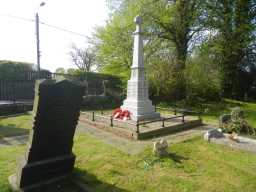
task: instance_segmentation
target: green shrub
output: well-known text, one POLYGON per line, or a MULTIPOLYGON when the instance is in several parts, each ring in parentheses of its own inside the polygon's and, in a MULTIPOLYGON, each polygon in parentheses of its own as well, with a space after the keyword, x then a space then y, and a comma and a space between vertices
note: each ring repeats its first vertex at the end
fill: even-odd
POLYGON ((187 64, 187 66, 185 70, 186 88, 186 100, 191 101, 189 102, 195 103, 207 101, 219 101, 220 99, 220 83, 219 74, 217 70, 216 70, 214 66, 208 58, 196 57, 197 58, 192 58, 187 64))
POLYGON ((231 119, 234 121, 236 121, 240 119, 244 119, 244 112, 240 107, 236 107, 232 109, 231 114, 231 119))
POLYGON ((230 133, 234 132, 239 134, 242 133, 250 135, 255 135, 256 133, 255 129, 249 126, 249 125, 246 119, 245 120, 244 112, 241 108, 237 107, 235 108, 233 108, 231 112, 231 121, 223 126, 223 131, 229 133, 230 133))
POLYGON ((116 98, 112 95, 87 95, 83 97, 83 101, 82 106, 84 109, 102 109, 115 108, 120 106, 121 104, 121 100, 118 98, 116 98))
POLYGON ((19 80, 24 79, 24 76, 26 72, 31 72, 33 67, 33 64, 29 63, 20 62, 10 61, 0 60, 0 79, 5 80, 19 80))
POLYGON ((80 70, 74 70, 69 74, 68 74, 70 78, 81 81, 84 81, 88 86, 87 85, 87 90, 86 92, 90 95, 98 95, 103 94, 104 90, 103 83, 105 84, 106 89, 108 89, 108 91, 115 92, 119 92, 121 93, 123 89, 123 85, 122 78, 121 80, 118 76, 105 74, 92 72, 84 72, 80 70))

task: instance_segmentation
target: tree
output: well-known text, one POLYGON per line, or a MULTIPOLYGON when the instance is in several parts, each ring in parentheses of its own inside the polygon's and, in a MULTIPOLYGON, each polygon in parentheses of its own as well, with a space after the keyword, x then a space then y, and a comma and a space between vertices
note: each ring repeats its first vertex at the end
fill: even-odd
POLYGON ((67 74, 71 75, 75 74, 76 70, 77 69, 72 68, 68 68, 70 69, 67 69, 67 74))
POLYGON ((252 0, 217 0, 213 1, 207 1, 208 22, 209 28, 217 31, 215 41, 212 45, 215 45, 216 55, 219 55, 219 61, 221 69, 222 75, 222 84, 223 96, 228 97, 242 98, 245 92, 240 88, 246 86, 242 84, 245 81, 240 79, 243 75, 247 73, 246 69, 251 62, 252 55, 255 55, 255 48, 253 48, 253 44, 255 44, 255 2, 252 0))
POLYGON ((135 15, 134 10, 132 8, 130 12, 126 11, 114 14, 109 20, 107 24, 103 27, 98 27, 95 31, 91 40, 91 43, 95 46, 97 63, 99 63, 99 71, 109 74, 116 74, 125 78, 128 79, 130 72, 129 67, 131 66, 132 58, 132 50, 133 42, 132 35, 134 28, 133 20, 135 15))
MULTIPOLYGON (((158 38, 170 41, 175 48, 175 52, 171 52, 175 54, 175 61, 170 72, 173 78, 177 85, 171 88, 175 89, 174 93, 174 98, 180 99, 185 97, 185 81, 184 72, 186 65, 187 58, 189 50, 189 46, 196 40, 195 36, 201 31, 203 30, 204 26, 202 25, 204 20, 203 13, 203 7, 204 1, 200 0, 148 0, 146 3, 150 6, 142 6, 142 12, 151 22, 150 30, 153 35, 157 35, 158 38)), ((173 49, 170 46, 169 49, 173 49)))
POLYGON ((174 98, 181 98, 185 96, 184 71, 190 43, 195 40, 194 37, 204 26, 200 24, 203 19, 202 14, 202 0, 186 0, 169 1, 169 5, 166 0, 132 0, 122 1, 112 0, 112 7, 116 7, 116 11, 113 11, 111 16, 106 26, 100 28, 95 32, 94 39, 96 39, 97 57, 100 61, 102 70, 104 71, 116 73, 118 72, 126 77, 129 76, 129 69, 132 59, 132 44, 133 40, 132 35, 134 28, 133 18, 139 14, 143 16, 144 24, 144 30, 145 46, 144 50, 146 58, 146 68, 151 63, 156 63, 156 59, 151 56, 153 55, 157 56, 161 62, 160 56, 162 52, 167 52, 175 55, 174 61, 171 67, 167 67, 172 75, 168 75, 168 77, 173 79, 171 88, 175 91, 172 92, 174 98))
POLYGON ((91 39, 95 47, 97 61, 101 64, 99 68, 103 73, 117 74, 128 79, 130 71, 129 68, 132 62, 132 46, 133 39, 132 34, 135 26, 132 19, 139 14, 143 16, 145 66, 152 90, 161 98, 176 99, 181 99, 195 92, 198 95, 202 95, 200 91, 204 91, 204 96, 207 90, 213 90, 215 95, 220 90, 219 79, 221 79, 222 89, 226 96, 230 97, 236 95, 240 97, 253 86, 252 76, 254 69, 256 58, 256 47, 255 43, 256 27, 256 7, 255 0, 108 0, 112 11, 106 25, 102 27, 98 27, 91 39), (204 90, 199 87, 206 85, 204 80, 214 82, 214 85, 204 90), (190 80, 198 74, 202 76, 195 81, 190 80), (211 71, 212 75, 206 75, 211 71), (198 67, 196 62, 201 63, 198 67), (194 89, 187 92, 188 89, 194 89))
POLYGON ((59 69, 58 67, 55 71, 55 73, 65 74, 63 73, 65 73, 65 69, 61 67, 59 69))
POLYGON ((70 54, 72 60, 75 66, 82 71, 86 72, 90 72, 92 71, 94 66, 96 66, 95 60, 95 56, 94 52, 91 47, 84 48, 78 48, 74 43, 72 46, 72 49, 69 54, 70 54))
POLYGON ((4 60, 0 61, 0 79, 13 80, 21 80, 26 78, 26 73, 29 72, 33 71, 33 64, 29 63, 21 62, 11 61, 7 61, 4 60))

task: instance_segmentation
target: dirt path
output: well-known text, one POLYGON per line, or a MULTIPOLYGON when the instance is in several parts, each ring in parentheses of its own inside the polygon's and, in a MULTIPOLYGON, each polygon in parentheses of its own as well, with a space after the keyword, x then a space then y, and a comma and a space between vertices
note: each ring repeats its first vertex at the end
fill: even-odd
MULTIPOLYGON (((96 129, 97 128, 89 127, 87 124, 86 126, 81 123, 79 123, 77 127, 76 134, 87 134, 92 136, 104 142, 105 143, 117 148, 122 151, 129 154, 134 155, 132 154, 137 154, 143 151, 147 146, 152 145, 153 142, 162 138, 166 139, 169 143, 176 143, 198 136, 202 135, 204 131, 205 132, 212 127, 206 126, 204 126, 174 134, 160 137, 148 140, 139 141, 131 140, 120 137, 108 132, 96 129)), ((28 135, 23 135, 21 136, 9 137, 1 138, 0 141, 0 147, 15 145, 25 144, 28 140, 28 135)))
POLYGON ((22 136, 7 137, 1 138, 0 141, 0 147, 15 145, 26 144, 26 143, 28 139, 28 135, 20 135, 22 136))
POLYGON ((111 133, 94 128, 87 125, 86 126, 81 123, 79 123, 77 127, 77 133, 87 134, 91 135, 104 142, 114 147, 115 147, 124 152, 132 155, 137 154, 143 151, 147 146, 152 145, 153 142, 162 138, 166 139, 169 143, 176 143, 181 142, 185 140, 190 139, 196 136, 200 136, 205 132, 210 129, 212 129, 212 127, 208 126, 203 126, 193 129, 166 136, 164 136, 148 140, 139 141, 135 140, 131 140, 121 137, 119 137, 111 133))
MULTIPOLYGON (((148 140, 139 141, 135 140, 130 140, 125 138, 119 137, 111 133, 105 131, 99 130, 96 128, 90 127, 86 125, 86 126, 81 123, 79 123, 77 127, 76 134, 87 134, 92 136, 102 141, 107 144, 112 146, 128 154, 134 155, 139 153, 143 151, 147 146, 152 146, 153 141, 159 140, 163 138, 168 141, 169 144, 182 142, 197 136, 201 136, 208 130, 214 128, 213 126, 203 126, 193 129, 177 133, 148 140)), ((237 143, 226 138, 216 139, 212 139, 211 142, 228 146, 232 148, 248 151, 256 153, 256 140, 250 139, 244 137, 240 137, 240 141, 241 142, 237 143)), ((0 147, 4 147, 8 146, 24 144, 28 141, 28 135, 23 135, 19 136, 0 138, 0 147)))
POLYGON ((213 138, 209 141, 213 143, 225 145, 236 149, 243 150, 256 153, 256 140, 254 139, 247 138, 239 136, 239 138, 238 136, 239 142, 232 141, 231 138, 230 140, 226 134, 226 137, 220 138, 213 138))

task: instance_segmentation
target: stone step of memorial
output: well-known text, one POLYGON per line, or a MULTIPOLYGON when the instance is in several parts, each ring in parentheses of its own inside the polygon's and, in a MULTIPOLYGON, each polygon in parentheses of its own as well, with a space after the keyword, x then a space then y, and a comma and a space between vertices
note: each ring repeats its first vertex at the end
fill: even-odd
POLYGON ((136 122, 133 121, 111 120, 111 117, 107 115, 106 116, 94 113, 92 120, 92 114, 84 112, 80 116, 79 122, 85 125, 93 126, 98 129, 104 131, 108 131, 112 133, 121 137, 138 140, 145 139, 149 139, 162 136, 171 134, 189 129, 202 125, 201 120, 196 117, 192 117, 188 116, 183 122, 181 117, 175 118, 164 122, 164 128, 163 126, 163 122, 160 118, 158 121, 142 125, 145 122, 141 122, 142 124, 137 127, 136 122))

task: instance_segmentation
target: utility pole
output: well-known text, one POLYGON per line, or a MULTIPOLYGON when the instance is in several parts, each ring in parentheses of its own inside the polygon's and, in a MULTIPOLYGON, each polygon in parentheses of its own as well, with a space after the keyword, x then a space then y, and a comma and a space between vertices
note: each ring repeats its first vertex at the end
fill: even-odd
POLYGON ((37 54, 37 76, 39 80, 40 78, 40 55, 41 57, 40 52, 40 45, 39 30, 39 13, 38 15, 39 8, 45 5, 45 2, 41 2, 39 6, 35 15, 36 32, 36 38, 37 54))
POLYGON ((36 25, 36 36, 37 52, 37 74, 39 80, 40 78, 40 46, 39 31, 39 16, 37 12, 35 17, 36 25))

